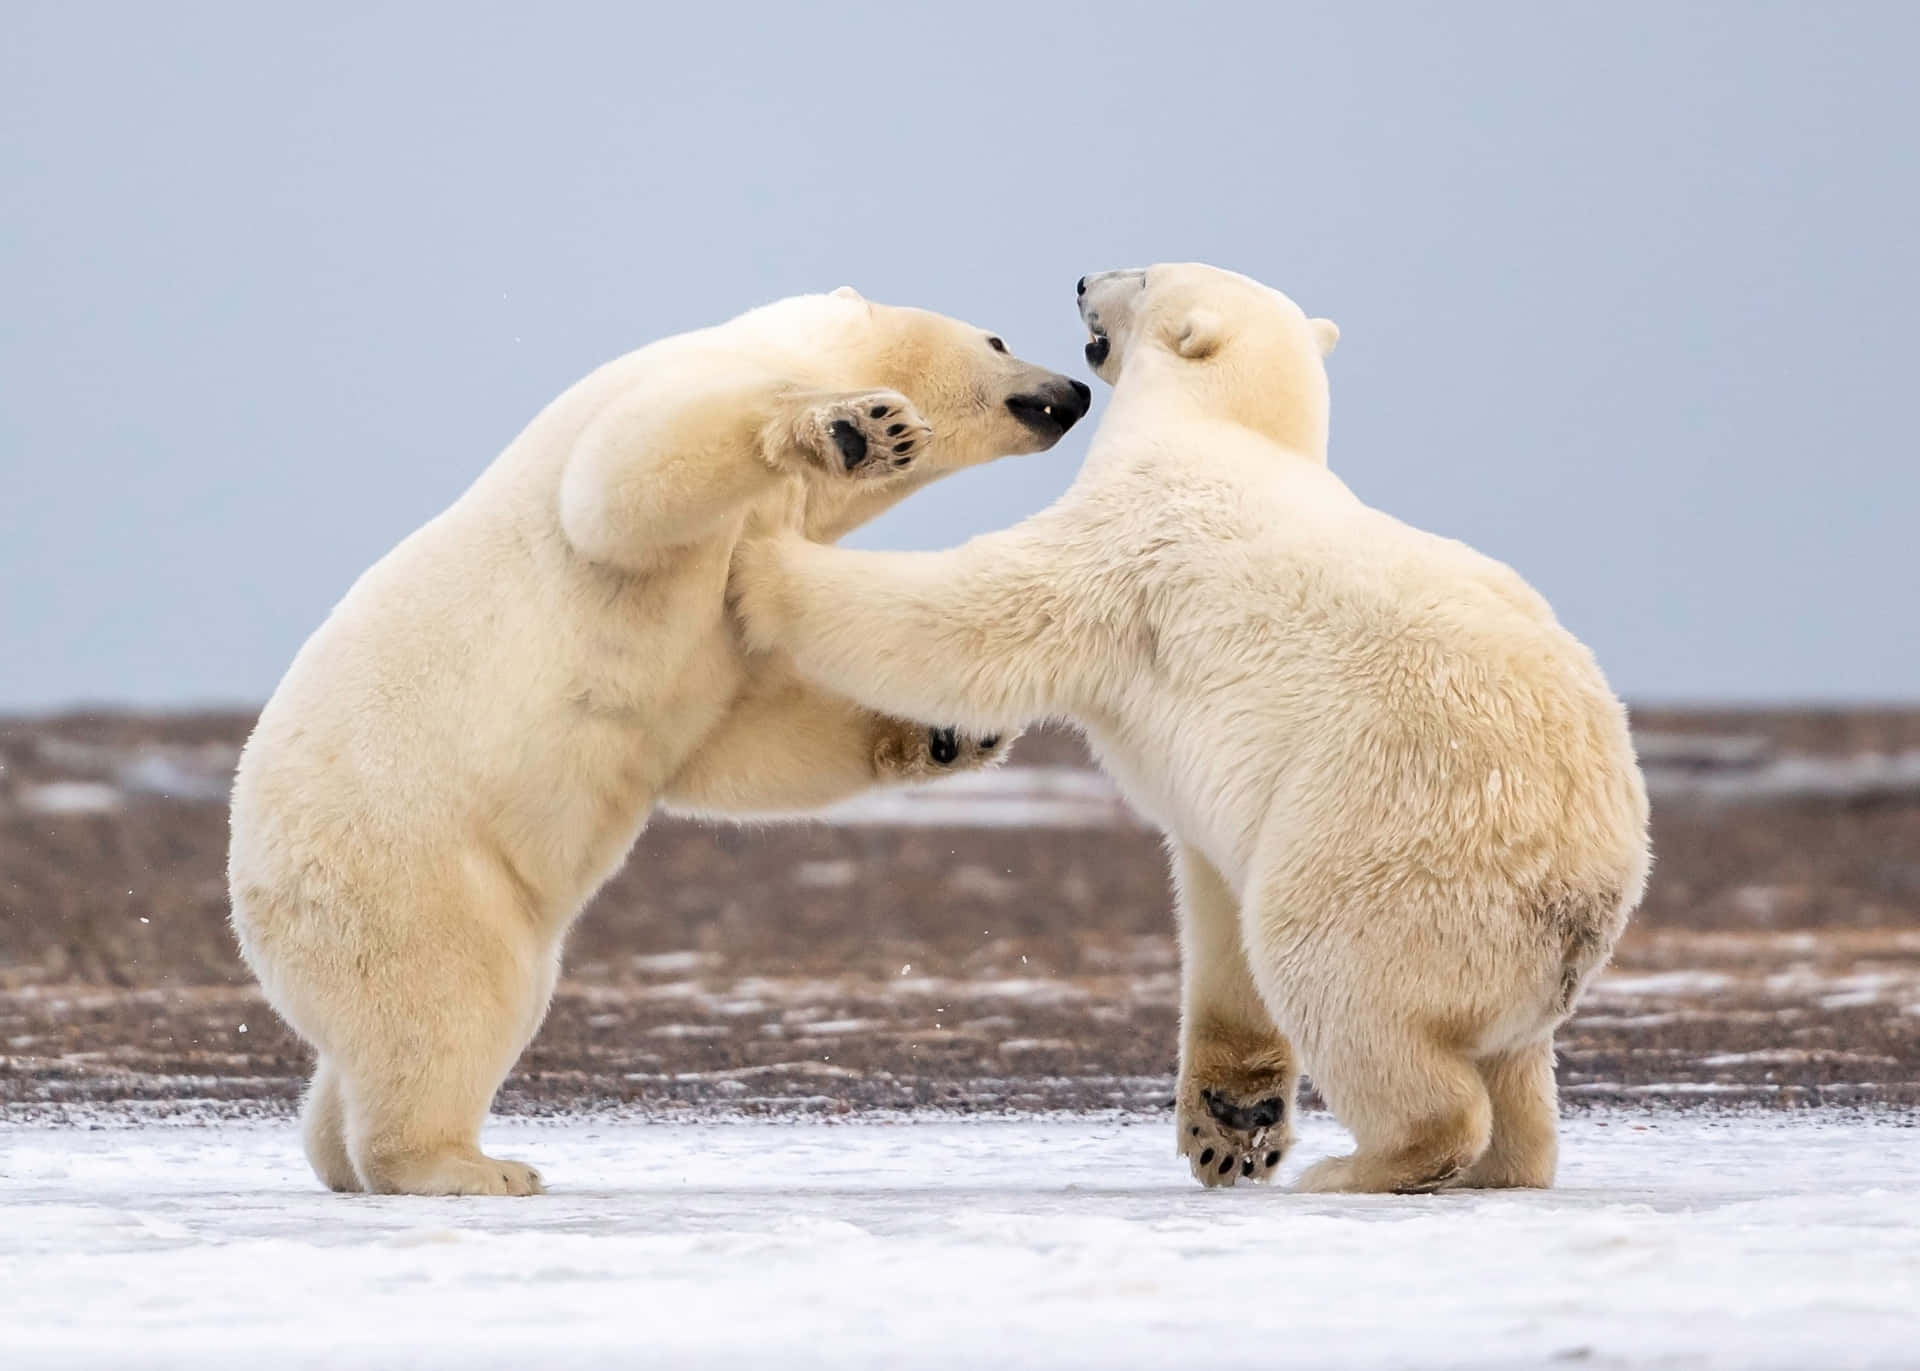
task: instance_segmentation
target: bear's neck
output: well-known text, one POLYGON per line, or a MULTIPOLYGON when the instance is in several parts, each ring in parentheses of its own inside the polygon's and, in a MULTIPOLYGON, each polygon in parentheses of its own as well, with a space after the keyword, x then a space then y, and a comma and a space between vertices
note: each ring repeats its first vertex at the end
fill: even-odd
POLYGON ((1149 356, 1136 366, 1132 359, 1117 382, 1111 408, 1116 417, 1131 410, 1237 424, 1315 464, 1326 466, 1328 441, 1328 403, 1324 376, 1291 379, 1271 373, 1250 374, 1223 361, 1206 366, 1149 356))

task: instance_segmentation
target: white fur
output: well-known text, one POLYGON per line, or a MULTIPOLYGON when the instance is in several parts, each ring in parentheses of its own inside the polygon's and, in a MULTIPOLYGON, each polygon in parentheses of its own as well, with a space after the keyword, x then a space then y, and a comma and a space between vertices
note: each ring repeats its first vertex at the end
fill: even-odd
MULTIPOLYGON (((526 1194, 540 1187, 531 1168, 480 1154, 477 1133, 495 1090, 545 1015, 566 927, 622 860, 657 802, 701 813, 773 813, 820 806, 868 785, 941 771, 922 724, 874 713, 740 652, 722 598, 733 545, 750 524, 831 540, 942 472, 1049 444, 1007 410, 1007 397, 1069 382, 993 349, 985 332, 932 314, 873 305, 849 290, 779 302, 715 328, 662 341, 602 367, 549 405, 458 501, 367 571, 299 652, 245 747, 233 794, 230 876, 234 929, 271 1002, 319 1053, 304 1119, 309 1156, 322 1179, 339 1190, 526 1194), (869 459, 852 473, 832 437, 836 420, 870 434, 869 459)), ((965 741, 956 765, 993 761, 995 747, 965 741)))
POLYGON ((1186 965, 1179 1144, 1210 1184, 1269 1176, 1290 1135, 1282 1117, 1301 1064, 1358 1141, 1358 1153, 1311 1169, 1308 1188, 1372 1190, 1551 1183, 1555 1147, 1551 1035, 1637 905, 1649 864, 1646 801, 1622 709, 1587 651, 1510 568, 1363 505, 1325 466, 1328 402, 1323 356, 1339 333, 1256 281, 1185 264, 1090 278, 1081 309, 1111 349, 1099 368, 1116 390, 1081 477, 1056 505, 1015 527, 936 554, 845 552, 777 538, 744 543, 735 559, 734 588, 752 640, 785 650, 803 673, 872 707, 997 730, 1049 715, 1075 720, 1132 802, 1164 827, 1175 850, 1186 965))

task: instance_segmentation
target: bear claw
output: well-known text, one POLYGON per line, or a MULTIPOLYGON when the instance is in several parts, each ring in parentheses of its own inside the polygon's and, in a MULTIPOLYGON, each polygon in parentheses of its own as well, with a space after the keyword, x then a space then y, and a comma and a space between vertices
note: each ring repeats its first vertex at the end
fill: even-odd
POLYGON ((928 742, 929 754, 934 762, 940 765, 949 765, 958 759, 960 749, 957 731, 952 728, 934 728, 928 730, 928 742))

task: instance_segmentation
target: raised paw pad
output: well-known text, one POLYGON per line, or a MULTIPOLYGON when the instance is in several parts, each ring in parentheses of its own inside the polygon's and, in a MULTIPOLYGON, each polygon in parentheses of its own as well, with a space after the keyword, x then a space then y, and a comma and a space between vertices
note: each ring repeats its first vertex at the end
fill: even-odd
POLYGON ((866 459, 868 452, 868 442, 866 436, 852 423, 846 420, 834 420, 830 429, 832 438, 841 455, 844 466, 850 471, 866 459))

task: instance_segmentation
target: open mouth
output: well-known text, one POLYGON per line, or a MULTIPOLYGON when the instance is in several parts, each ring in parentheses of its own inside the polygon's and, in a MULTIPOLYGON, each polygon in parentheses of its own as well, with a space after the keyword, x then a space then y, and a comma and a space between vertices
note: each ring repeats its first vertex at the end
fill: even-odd
POLYGON ((1042 436, 1055 439, 1064 434, 1081 415, 1065 406, 1048 403, 1036 397, 1016 397, 1007 402, 1008 409, 1026 426, 1042 436))
POLYGON ((1109 336, 1094 326, 1090 331, 1091 336, 1083 351, 1090 365, 1097 368, 1107 360, 1111 350, 1111 342, 1109 336))
POLYGON ((1007 409, 1028 428, 1050 444, 1061 436, 1086 414, 1091 404, 1091 389, 1082 383, 1065 378, 1060 378, 1034 393, 1014 396, 1006 401, 1007 409))

